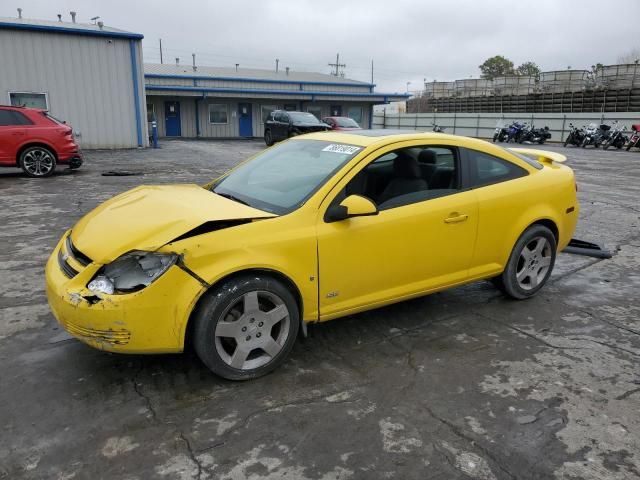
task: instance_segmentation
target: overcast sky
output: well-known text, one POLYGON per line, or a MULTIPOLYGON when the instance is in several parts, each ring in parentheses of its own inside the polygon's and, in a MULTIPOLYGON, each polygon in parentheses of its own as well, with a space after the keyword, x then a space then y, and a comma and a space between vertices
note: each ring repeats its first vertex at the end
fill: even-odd
POLYGON ((179 0, 1 0, 0 16, 15 17, 17 7, 23 7, 23 17, 55 20, 58 12, 68 21, 70 10, 78 11, 78 22, 89 22, 91 17, 100 16, 105 25, 142 33, 145 62, 159 62, 158 38, 162 38, 165 64, 180 56, 182 63, 191 63, 191 52, 196 52, 198 64, 205 65, 273 68, 278 57, 282 68, 330 73, 328 63, 333 62, 338 51, 348 78, 370 81, 370 63, 374 60, 374 80, 379 91, 404 91, 408 81, 410 90, 418 90, 424 81, 479 77, 478 65, 494 54, 504 55, 517 65, 525 61, 534 61, 544 70, 587 68, 598 62, 605 64, 616 63, 618 56, 640 45, 640 26, 636 2, 630 0, 610 3, 599 0, 537 0, 533 1, 455 0, 422 1, 416 0, 179 0))

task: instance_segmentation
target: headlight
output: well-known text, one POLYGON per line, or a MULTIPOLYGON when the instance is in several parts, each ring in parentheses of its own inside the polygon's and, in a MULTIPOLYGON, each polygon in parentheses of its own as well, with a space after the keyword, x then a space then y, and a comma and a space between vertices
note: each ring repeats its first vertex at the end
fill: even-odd
POLYGON ((171 267, 179 257, 174 254, 164 254, 140 251, 134 251, 124 255, 102 268, 94 278, 86 287, 93 292, 110 294, 117 293, 126 293, 139 290, 149 285, 171 267))

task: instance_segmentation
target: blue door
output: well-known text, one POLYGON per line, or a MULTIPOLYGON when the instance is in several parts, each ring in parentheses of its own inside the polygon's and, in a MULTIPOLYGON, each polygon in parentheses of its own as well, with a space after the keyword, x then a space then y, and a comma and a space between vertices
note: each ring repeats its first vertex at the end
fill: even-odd
POLYGON ((253 137, 252 118, 252 107, 250 103, 239 103, 238 107, 239 127, 239 135, 242 137, 253 137))
POLYGON ((176 137, 181 136, 180 106, 180 103, 177 101, 165 101, 165 135, 168 137, 176 137))

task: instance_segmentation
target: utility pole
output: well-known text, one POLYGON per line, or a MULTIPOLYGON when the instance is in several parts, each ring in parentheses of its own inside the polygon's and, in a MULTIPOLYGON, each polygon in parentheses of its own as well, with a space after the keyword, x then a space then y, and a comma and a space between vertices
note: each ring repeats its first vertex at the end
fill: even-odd
POLYGON ((162 41, 163 40, 159 39, 160 53, 160 63, 163 64, 163 54, 162 45, 162 41))
POLYGON ((336 57, 336 64, 330 63, 328 65, 335 68, 335 72, 332 72, 332 75, 336 76, 340 76, 340 68, 342 68, 346 67, 346 64, 341 64, 339 60, 339 52, 336 57))
POLYGON ((275 72, 278 73, 279 69, 279 60, 277 57, 275 60, 276 65, 275 72))
POLYGON ((371 83, 373 86, 374 80, 374 62, 372 58, 371 63, 371 83))

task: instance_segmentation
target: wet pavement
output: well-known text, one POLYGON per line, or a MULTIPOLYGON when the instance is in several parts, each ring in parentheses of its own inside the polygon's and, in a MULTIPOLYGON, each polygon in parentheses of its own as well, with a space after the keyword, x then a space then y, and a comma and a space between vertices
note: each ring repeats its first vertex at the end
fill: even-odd
POLYGON ((173 141, 163 143, 162 150, 87 151, 87 165, 73 174, 63 172, 43 181, 24 178, 17 170, 0 171, 0 479, 327 479, 621 479, 640 478, 640 162, 640 152, 547 148, 566 152, 577 175, 582 212, 576 238, 604 243, 615 254, 609 261, 561 253, 550 282, 536 298, 521 302, 507 300, 485 281, 312 327, 309 338, 298 342, 285 366, 264 378, 244 383, 227 382, 212 375, 190 351, 182 355, 126 356, 98 352, 65 335, 49 313, 44 292, 43 265, 60 236, 90 209, 111 196, 141 184, 185 182, 204 183, 264 146, 258 141, 173 141), (114 169, 140 173, 133 176, 101 176, 114 169))

